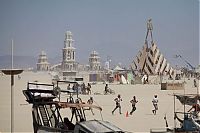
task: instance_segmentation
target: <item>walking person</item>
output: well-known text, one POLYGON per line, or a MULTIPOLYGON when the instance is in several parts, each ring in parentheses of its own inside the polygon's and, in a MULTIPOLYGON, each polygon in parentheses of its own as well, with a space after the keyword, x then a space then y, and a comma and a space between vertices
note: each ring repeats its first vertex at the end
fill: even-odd
POLYGON ((119 113, 122 114, 121 111, 121 107, 120 103, 122 100, 121 96, 122 95, 118 94, 118 97, 113 100, 116 102, 116 106, 112 112, 113 115, 115 111, 117 108, 119 108, 119 113))
POLYGON ((132 111, 131 109, 130 115, 132 115, 132 114, 136 109, 136 103, 139 101, 137 101, 135 96, 133 96, 133 98, 130 102, 132 105, 132 111))
POLYGON ((81 86, 81 90, 82 94, 86 94, 86 87, 84 81, 81 86))
POLYGON ((104 94, 107 94, 109 92, 109 88, 107 83, 105 86, 104 94))
POLYGON ((157 95, 154 95, 154 97, 152 101, 154 108, 152 111, 155 116, 156 114, 157 109, 158 111, 158 99, 157 95))
POLYGON ((87 87, 86 90, 87 88, 87 93, 88 95, 91 94, 91 85, 92 84, 88 83, 87 87))

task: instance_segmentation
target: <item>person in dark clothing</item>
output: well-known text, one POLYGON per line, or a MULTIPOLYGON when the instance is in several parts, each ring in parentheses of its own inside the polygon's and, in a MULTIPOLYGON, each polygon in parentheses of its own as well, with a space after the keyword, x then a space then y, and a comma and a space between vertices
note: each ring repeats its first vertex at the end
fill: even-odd
POLYGON ((89 82, 86 89, 87 91, 88 96, 90 93, 91 95, 91 84, 89 82))
POLYGON ((122 114, 121 111, 121 107, 120 103, 122 100, 120 93, 117 98, 114 99, 115 103, 116 101, 116 106, 112 112, 113 115, 114 113, 114 112, 118 107, 119 109, 119 113, 122 114))
POLYGON ((75 126, 70 120, 69 122, 69 120, 66 116, 66 118, 64 118, 64 122, 66 125, 68 130, 74 130, 75 126))
POLYGON ((106 95, 109 91, 109 89, 108 84, 106 84, 104 92, 105 92, 106 95))
POLYGON ((132 111, 131 109, 130 115, 132 115, 132 114, 136 109, 136 103, 139 101, 137 101, 135 96, 133 96, 133 98, 130 102, 132 105, 132 111))
POLYGON ((195 78, 193 82, 194 82, 194 87, 197 87, 197 83, 195 78))

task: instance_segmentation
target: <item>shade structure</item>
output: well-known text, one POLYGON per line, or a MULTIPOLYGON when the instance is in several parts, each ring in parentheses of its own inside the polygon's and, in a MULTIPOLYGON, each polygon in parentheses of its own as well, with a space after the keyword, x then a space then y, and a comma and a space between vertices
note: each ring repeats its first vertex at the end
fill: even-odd
POLYGON ((4 74, 9 75, 17 75, 23 72, 23 70, 21 69, 5 69, 1 70, 4 74))

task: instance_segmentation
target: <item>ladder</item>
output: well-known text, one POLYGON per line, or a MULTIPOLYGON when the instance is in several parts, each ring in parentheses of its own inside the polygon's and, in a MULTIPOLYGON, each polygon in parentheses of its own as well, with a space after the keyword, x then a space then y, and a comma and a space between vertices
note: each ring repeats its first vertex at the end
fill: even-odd
POLYGON ((42 119, 44 126, 48 126, 49 127, 50 126, 49 123, 48 117, 44 106, 46 105, 39 105, 38 108, 39 108, 42 119))

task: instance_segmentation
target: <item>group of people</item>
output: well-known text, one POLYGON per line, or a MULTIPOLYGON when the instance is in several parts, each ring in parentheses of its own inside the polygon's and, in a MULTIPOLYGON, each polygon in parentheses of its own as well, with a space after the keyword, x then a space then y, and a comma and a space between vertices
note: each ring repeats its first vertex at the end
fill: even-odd
MULTIPOLYGON (((119 113, 122 114, 121 109, 121 104, 120 104, 122 100, 121 96, 122 95, 118 94, 117 98, 114 99, 114 100, 116 104, 115 108, 112 110, 112 114, 114 114, 115 111, 118 107, 119 109, 119 113)), ((152 111, 155 116, 158 109, 158 99, 157 95, 154 95, 154 97, 152 101, 154 108, 152 111)), ((132 115, 135 110, 136 112, 136 103, 139 101, 136 100, 136 96, 133 96, 133 100, 132 98, 130 101, 132 108, 130 112, 130 115, 132 115)))
MULTIPOLYGON (((112 111, 112 114, 114 114, 114 113, 119 107, 119 114, 122 114, 121 109, 121 103, 122 99, 120 94, 118 94, 118 96, 114 99, 116 107, 115 105, 115 107, 112 111)), ((81 87, 81 93, 84 94, 91 94, 91 86, 89 82, 87 86, 83 83, 84 84, 78 86, 81 87)), ((154 95, 153 100, 152 98, 152 102, 154 109, 152 111, 154 115, 156 115, 158 108, 158 99, 157 95, 154 95)), ((132 115, 135 110, 136 112, 136 104, 139 102, 136 100, 136 96, 133 96, 133 97, 130 101, 132 108, 129 114, 132 115)), ((105 87, 105 94, 109 93, 110 89, 109 91, 110 87, 109 89, 108 84, 106 84, 105 87)), ((89 104, 93 104, 94 100, 93 101, 93 97, 90 97, 87 102, 89 104)), ((70 83, 67 88, 68 90, 71 89, 73 89, 74 90, 76 85, 75 85, 71 88, 70 85, 70 83)), ((91 111, 94 116, 94 113, 92 109, 93 108, 89 108, 84 110, 91 110, 91 111)))
POLYGON ((69 83, 69 86, 68 84, 67 90, 71 90, 70 89, 74 90, 78 89, 78 91, 79 91, 83 94, 91 94, 91 84, 89 83, 88 82, 87 87, 84 82, 80 85, 77 83, 75 83, 72 87, 72 89, 69 83))
MULTIPOLYGON (((113 109, 112 113, 113 115, 115 111, 118 107, 119 109, 119 113, 122 114, 121 110, 121 106, 120 102, 122 101, 121 95, 119 93, 117 97, 117 98, 114 99, 115 103, 116 103, 116 107, 113 109)), ((132 115, 132 114, 136 109, 136 103, 139 101, 137 101, 135 96, 132 97, 134 98, 130 100, 130 102, 132 106, 132 110, 130 111, 130 115, 132 115)))
MULTIPOLYGON (((117 108, 118 109, 119 107, 119 114, 122 114, 121 109, 121 103, 122 99, 120 94, 118 94, 118 95, 114 100, 116 105, 114 109, 113 108, 112 113, 113 115, 117 108)), ((157 95, 154 95, 154 97, 152 101, 152 102, 154 109, 152 111, 154 115, 156 115, 158 108, 158 99, 157 95)), ((136 112, 136 103, 138 103, 137 99, 136 101, 136 96, 133 96, 133 97, 130 101, 132 108, 129 114, 132 115, 135 110, 136 112)), ((88 104, 92 105, 94 102, 93 97, 91 97, 87 100, 87 104, 88 104)), ((87 109, 87 108, 83 110, 91 110, 92 114, 94 115, 93 109, 90 107, 87 109)))
POLYGON ((81 90, 82 94, 89 94, 87 95, 91 94, 91 84, 89 83, 88 82, 87 87, 83 81, 83 84, 81 86, 81 90))
MULTIPOLYGON (((121 109, 121 103, 122 99, 120 94, 118 94, 118 96, 114 99, 116 107, 115 105, 115 107, 112 111, 112 114, 114 114, 114 113, 118 108, 119 110, 119 114, 122 114, 121 109)), ((152 104, 154 108, 153 108, 152 112, 155 116, 158 110, 158 96, 156 95, 155 94, 152 100, 152 104)), ((129 114, 132 115, 135 110, 136 112, 136 105, 138 102, 138 100, 136 100, 136 96, 133 96, 133 97, 130 101, 132 108, 129 114)), ((200 105, 198 104, 194 104, 188 112, 192 111, 192 109, 194 113, 199 112, 200 112, 200 105)), ((94 102, 93 97, 90 97, 87 101, 87 103, 92 105, 94 102)), ((94 113, 91 107, 87 109, 84 110, 91 110, 91 111, 94 116, 94 113)))

